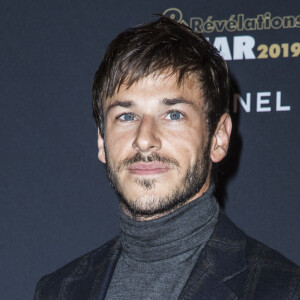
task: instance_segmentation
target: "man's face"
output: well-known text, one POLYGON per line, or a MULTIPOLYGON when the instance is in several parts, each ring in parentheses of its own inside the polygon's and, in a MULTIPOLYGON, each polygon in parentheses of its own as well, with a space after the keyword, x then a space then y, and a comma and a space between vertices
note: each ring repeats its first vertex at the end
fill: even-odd
POLYGON ((202 110, 203 98, 199 84, 193 76, 188 77, 178 86, 176 76, 167 76, 163 74, 155 77, 150 76, 140 80, 129 88, 125 84, 110 98, 106 99, 104 105, 105 123, 105 142, 99 135, 99 159, 107 164, 107 172, 113 186, 119 195, 125 207, 132 215, 143 216, 153 216, 166 213, 202 195, 209 185, 210 153, 210 147, 208 141, 208 132, 206 127, 205 116, 202 110))

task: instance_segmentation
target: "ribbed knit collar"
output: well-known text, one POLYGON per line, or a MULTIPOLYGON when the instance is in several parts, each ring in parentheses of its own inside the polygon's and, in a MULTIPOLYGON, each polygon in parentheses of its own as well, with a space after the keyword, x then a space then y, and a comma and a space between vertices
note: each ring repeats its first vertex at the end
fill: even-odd
POLYGON ((120 209, 121 240, 124 254, 133 259, 146 262, 157 261, 173 257, 181 254, 200 246, 208 241, 212 233, 218 217, 219 209, 219 205, 213 195, 215 186, 211 185, 207 192, 198 198, 188 204, 169 214, 158 219, 147 221, 139 221, 132 219, 123 213, 122 209, 120 209))

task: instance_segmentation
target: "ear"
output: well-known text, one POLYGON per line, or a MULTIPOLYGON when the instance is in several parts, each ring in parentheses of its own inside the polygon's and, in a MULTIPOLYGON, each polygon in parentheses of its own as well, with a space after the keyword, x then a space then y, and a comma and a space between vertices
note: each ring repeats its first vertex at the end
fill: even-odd
POLYGON ((232 130, 232 123, 230 115, 226 113, 221 116, 221 117, 219 121, 215 132, 212 138, 211 145, 210 157, 213 162, 216 163, 220 162, 226 155, 228 150, 231 132, 232 130))
POLYGON ((98 158, 102 163, 106 163, 105 151, 104 150, 104 141, 99 131, 99 128, 98 130, 98 137, 97 141, 98 145, 98 158))

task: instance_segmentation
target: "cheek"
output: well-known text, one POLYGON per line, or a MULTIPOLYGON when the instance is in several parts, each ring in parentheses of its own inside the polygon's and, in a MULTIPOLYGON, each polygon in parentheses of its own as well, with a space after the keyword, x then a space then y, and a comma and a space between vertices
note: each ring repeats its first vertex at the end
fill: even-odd
POLYGON ((117 165, 120 161, 126 158, 128 158, 128 156, 132 155, 132 141, 128 134, 122 134, 110 133, 105 140, 106 151, 107 151, 109 155, 108 158, 110 162, 111 165, 113 166, 117 165))
POLYGON ((186 130, 173 131, 166 135, 162 137, 164 139, 163 143, 163 152, 165 152, 177 159, 181 165, 188 165, 195 162, 198 158, 198 157, 203 151, 203 137, 199 133, 199 129, 192 127, 186 130))

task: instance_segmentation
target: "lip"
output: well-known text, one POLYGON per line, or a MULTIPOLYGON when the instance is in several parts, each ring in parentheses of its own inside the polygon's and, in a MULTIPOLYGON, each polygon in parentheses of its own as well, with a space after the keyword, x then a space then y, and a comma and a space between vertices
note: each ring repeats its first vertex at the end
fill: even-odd
POLYGON ((160 162, 149 162, 147 163, 135 163, 131 165, 128 168, 128 169, 131 174, 140 175, 155 175, 165 173, 169 171, 169 167, 165 164, 160 162))

